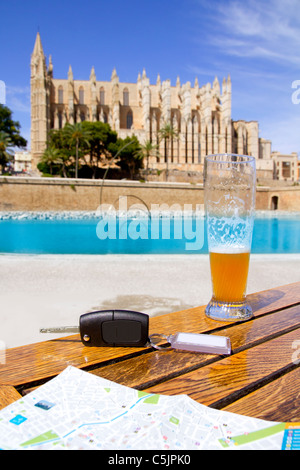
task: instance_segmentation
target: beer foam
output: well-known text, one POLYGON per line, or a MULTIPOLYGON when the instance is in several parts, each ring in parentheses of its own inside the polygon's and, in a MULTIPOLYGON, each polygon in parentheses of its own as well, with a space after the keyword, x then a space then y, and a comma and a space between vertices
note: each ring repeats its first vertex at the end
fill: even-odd
POLYGON ((210 248, 209 247, 209 252, 224 254, 233 254, 250 253, 250 249, 248 247, 238 246, 232 245, 234 246, 229 245, 227 246, 214 246, 210 248))
POLYGON ((207 231, 209 247, 213 247, 217 252, 221 252, 225 249, 227 253, 233 253, 249 252, 251 244, 252 237, 253 223, 252 219, 235 216, 236 217, 208 217, 207 222, 207 231))

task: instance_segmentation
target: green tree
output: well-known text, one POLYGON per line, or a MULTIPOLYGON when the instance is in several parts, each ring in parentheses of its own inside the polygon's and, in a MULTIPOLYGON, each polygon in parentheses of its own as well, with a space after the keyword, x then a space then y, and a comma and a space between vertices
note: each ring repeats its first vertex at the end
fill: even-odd
POLYGON ((12 141, 10 137, 6 132, 0 131, 0 164, 2 168, 2 172, 4 170, 8 162, 12 160, 13 158, 11 147, 13 146, 12 141))
POLYGON ((83 122, 73 124, 67 123, 63 129, 64 135, 71 148, 75 143, 75 177, 78 178, 79 154, 79 150, 87 151, 90 145, 89 141, 90 135, 89 131, 83 127, 83 122))
POLYGON ((149 168, 149 160, 152 156, 157 158, 158 159, 160 155, 158 150, 158 146, 154 144, 149 140, 147 140, 144 144, 140 144, 140 148, 137 150, 136 155, 137 157, 141 157, 144 161, 146 158, 146 180, 147 180, 149 168))
POLYGON ((95 173, 102 159, 111 159, 110 145, 116 143, 117 139, 117 133, 111 129, 110 125, 99 121, 95 122, 83 121, 82 126, 85 132, 88 132, 89 136, 89 143, 90 163, 93 169, 93 178, 95 177, 95 173))
POLYGON ((118 154, 118 158, 117 165, 120 166, 123 171, 129 172, 130 178, 133 179, 134 175, 138 169, 143 167, 143 157, 140 152, 140 144, 136 136, 129 137, 129 136, 124 139, 119 138, 115 144, 110 144, 110 150, 113 155, 118 154))
POLYGON ((0 131, 6 133, 10 138, 13 146, 25 148, 27 144, 26 138, 25 140, 20 134, 20 122, 12 120, 12 111, 7 107, 1 104, 0 105, 0 131))
POLYGON ((165 152, 166 172, 166 180, 168 180, 168 174, 169 170, 168 166, 169 162, 169 152, 170 140, 172 139, 176 139, 178 138, 178 134, 174 129, 171 124, 167 122, 159 131, 159 136, 160 140, 164 140, 165 142, 165 152))
POLYGON ((53 165, 61 165, 65 176, 65 170, 64 161, 62 157, 60 155, 60 150, 54 147, 48 147, 44 152, 41 158, 40 162, 42 165, 45 164, 50 167, 50 173, 52 176, 53 172, 53 165))
MULTIPOLYGON (((47 149, 58 149, 59 160, 60 159, 59 163, 61 170, 60 170, 64 177, 70 176, 68 171, 71 167, 74 154, 74 147, 70 146, 69 140, 65 134, 63 129, 52 129, 49 133, 48 138, 47 149)), ((45 162, 46 160, 44 159, 43 163, 47 165, 45 162)))

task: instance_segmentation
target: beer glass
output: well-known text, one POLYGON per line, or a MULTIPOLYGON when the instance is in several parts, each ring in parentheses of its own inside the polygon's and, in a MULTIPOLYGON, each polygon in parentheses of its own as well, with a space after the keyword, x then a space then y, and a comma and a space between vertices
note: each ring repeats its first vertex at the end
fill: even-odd
POLYGON ((243 321, 252 317, 252 310, 246 301, 246 291, 255 209, 256 179, 255 158, 250 156, 231 154, 219 154, 206 156, 204 166, 204 195, 210 265, 212 285, 212 297, 205 311, 206 315, 214 320, 225 321, 243 321))

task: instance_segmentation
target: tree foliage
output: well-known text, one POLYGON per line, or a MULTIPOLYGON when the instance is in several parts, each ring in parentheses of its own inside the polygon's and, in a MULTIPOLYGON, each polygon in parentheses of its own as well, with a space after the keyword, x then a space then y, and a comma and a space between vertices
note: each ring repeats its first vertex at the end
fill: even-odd
POLYGON ((90 165, 93 170, 93 177, 95 177, 96 169, 99 167, 100 163, 104 163, 106 160, 110 160, 112 156, 113 149, 112 145, 116 143, 117 139, 117 133, 111 130, 109 124, 101 122, 92 122, 84 121, 82 124, 84 129, 88 131, 90 135, 89 144, 90 165))
POLYGON ((139 142, 136 136, 129 137, 129 136, 124 139, 118 138, 115 144, 111 145, 110 148, 114 153, 114 155, 118 155, 117 165, 124 171, 129 173, 131 180, 137 171, 137 170, 143 167, 143 156, 140 152, 141 147, 139 142))
POLYGON ((47 147, 38 165, 39 170, 48 174, 59 174, 63 176, 73 176, 77 177, 81 169, 85 168, 85 174, 88 174, 95 178, 98 170, 105 167, 109 168, 113 161, 126 174, 133 178, 135 173, 143 166, 143 156, 140 152, 141 147, 136 136, 128 137, 125 139, 118 138, 117 133, 111 129, 109 124, 101 122, 94 122, 85 121, 72 125, 67 123, 62 129, 51 130, 49 133, 47 147), (86 171, 87 167, 91 171, 86 171))
POLYGON ((175 130, 170 122, 166 122, 163 127, 159 130, 159 136, 160 140, 164 140, 165 142, 165 153, 166 173, 166 180, 168 180, 168 176, 169 170, 168 171, 169 165, 169 150, 170 140, 173 139, 177 139, 178 137, 178 132, 176 131, 175 130))
POLYGON ((5 132, 9 137, 11 141, 12 146, 20 147, 21 148, 25 148, 27 144, 26 139, 21 136, 20 131, 20 127, 21 127, 19 122, 12 119, 12 111, 7 107, 1 104, 0 105, 0 131, 5 132))
POLYGON ((148 177, 149 167, 149 163, 150 157, 155 157, 157 161, 159 161, 160 155, 159 150, 159 146, 155 144, 154 144, 149 140, 147 140, 144 144, 139 147, 136 152, 135 155, 144 161, 146 158, 146 180, 148 177))
POLYGON ((4 170, 9 162, 13 161, 13 153, 12 151, 13 147, 18 147, 25 148, 28 142, 21 136, 20 131, 20 126, 19 122, 12 119, 12 111, 7 107, 1 104, 0 105, 0 166, 2 167, 2 171, 4 170))
POLYGON ((8 162, 12 160, 13 159, 11 147, 12 147, 12 141, 10 137, 6 132, 0 131, 0 166, 2 167, 2 171, 4 170, 8 162))
POLYGON ((84 154, 86 150, 87 151, 90 145, 91 134, 88 129, 84 128, 82 122, 73 124, 67 123, 63 130, 63 134, 71 150, 75 144, 75 177, 78 178, 79 156, 79 150, 81 150, 84 154))

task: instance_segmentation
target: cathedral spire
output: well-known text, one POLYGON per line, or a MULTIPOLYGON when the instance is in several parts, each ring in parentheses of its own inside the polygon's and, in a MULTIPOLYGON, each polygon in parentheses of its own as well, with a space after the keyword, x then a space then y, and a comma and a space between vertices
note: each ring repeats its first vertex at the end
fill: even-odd
POLYGON ((68 76, 68 81, 71 82, 73 81, 73 74, 71 65, 69 65, 68 76))
POLYGON ((96 82, 96 77, 94 65, 91 70, 90 77, 90 81, 95 82, 96 82))
POLYGON ((231 78, 229 73, 227 80, 227 91, 231 93, 231 78))
POLYGON ((48 100, 50 93, 51 76, 47 74, 47 69, 45 56, 43 50, 39 32, 38 31, 36 38, 33 51, 31 57, 31 76, 30 80, 31 94, 34 98, 31 102, 31 150, 33 162, 33 166, 36 166, 40 157, 43 153, 45 149, 48 135, 48 131, 50 127, 48 100))
POLYGON ((53 77, 53 68, 52 57, 50 54, 49 58, 48 73, 49 76, 52 77, 53 77))
POLYGON ((38 31, 36 38, 33 51, 31 57, 31 77, 41 77, 45 78, 47 73, 46 68, 46 61, 43 49, 39 32, 38 31))
POLYGON ((38 31, 36 38, 34 47, 32 55, 35 56, 39 56, 44 55, 43 49, 41 41, 40 33, 38 31))
POLYGON ((116 68, 114 68, 112 73, 111 80, 118 79, 118 74, 117 76, 116 68))
POLYGON ((215 92, 219 95, 220 93, 220 86, 219 81, 217 77, 218 76, 216 76, 213 83, 213 88, 215 92))

